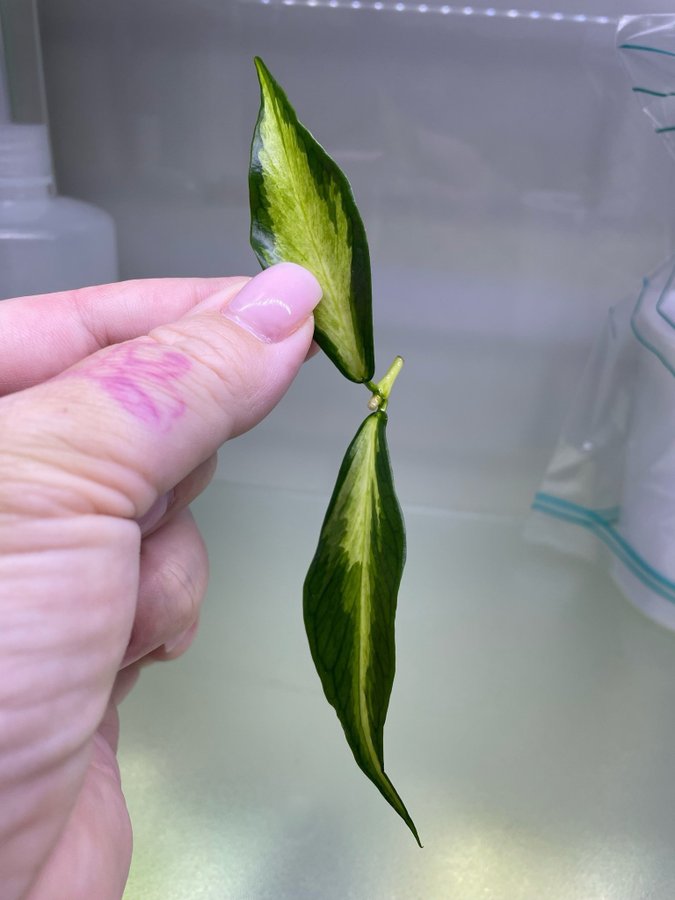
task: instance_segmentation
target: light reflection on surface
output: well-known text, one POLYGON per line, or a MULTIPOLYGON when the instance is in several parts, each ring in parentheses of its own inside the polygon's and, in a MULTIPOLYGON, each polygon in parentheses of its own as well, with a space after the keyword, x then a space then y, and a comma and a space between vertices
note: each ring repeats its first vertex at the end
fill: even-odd
POLYGON ((423 3, 383 2, 379 0, 238 0, 239 3, 305 7, 323 7, 339 9, 370 10, 380 12, 390 11, 416 14, 435 13, 445 15, 456 15, 492 18, 525 19, 536 21, 548 21, 598 25, 618 24, 618 19, 603 16, 572 12, 508 9, 504 10, 490 7, 455 6, 423 3))

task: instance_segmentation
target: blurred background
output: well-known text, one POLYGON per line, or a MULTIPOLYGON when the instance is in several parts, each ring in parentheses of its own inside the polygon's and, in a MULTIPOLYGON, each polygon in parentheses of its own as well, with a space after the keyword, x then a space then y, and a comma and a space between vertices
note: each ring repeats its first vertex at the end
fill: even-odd
POLYGON ((410 553, 399 614, 399 668, 387 734, 393 775, 429 847, 420 854, 350 760, 308 660, 299 613, 300 586, 343 449, 365 411, 366 393, 342 380, 323 357, 314 358, 269 420, 222 450, 217 486, 197 506, 212 552, 215 585, 201 640, 171 676, 149 672, 126 712, 122 765, 137 826, 137 854, 128 897, 147 898, 497 900, 641 900, 672 895, 675 798, 669 784, 675 654, 671 636, 637 616, 602 574, 522 545, 520 529, 551 453, 586 357, 611 305, 638 292, 643 277, 675 250, 675 166, 635 100, 615 47, 619 13, 670 12, 667 0, 637 1, 624 11, 614 0, 521 0, 515 6, 340 0, 40 0, 39 9, 46 98, 58 191, 107 210, 116 224, 121 278, 254 273, 258 266, 248 245, 247 155, 259 102, 252 56, 262 55, 304 122, 349 175, 368 232, 373 270, 377 372, 382 375, 397 352, 407 360, 391 401, 390 440, 399 493, 409 520, 410 553))

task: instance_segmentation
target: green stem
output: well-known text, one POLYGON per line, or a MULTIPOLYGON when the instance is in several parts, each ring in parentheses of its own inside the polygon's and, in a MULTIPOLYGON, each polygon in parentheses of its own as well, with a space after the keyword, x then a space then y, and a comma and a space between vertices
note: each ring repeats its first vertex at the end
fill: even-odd
POLYGON ((394 383, 403 366, 404 361, 401 356, 396 356, 385 376, 377 383, 369 381, 365 382, 366 387, 373 393, 368 405, 371 410, 385 410, 394 383))

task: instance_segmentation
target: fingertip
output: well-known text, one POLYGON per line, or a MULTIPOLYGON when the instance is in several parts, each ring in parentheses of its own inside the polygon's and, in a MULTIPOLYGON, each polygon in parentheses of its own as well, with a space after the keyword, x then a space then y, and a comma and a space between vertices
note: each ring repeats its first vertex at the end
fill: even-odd
POLYGON ((173 638, 169 640, 154 653, 156 659, 168 661, 179 657, 188 650, 195 638, 198 630, 199 620, 197 620, 188 628, 173 638))
POLYGON ((243 328, 265 343, 277 343, 284 340, 309 318, 322 297, 322 289, 314 275, 302 266, 289 262, 282 262, 266 269, 243 286, 239 291, 222 309, 223 315, 243 328))

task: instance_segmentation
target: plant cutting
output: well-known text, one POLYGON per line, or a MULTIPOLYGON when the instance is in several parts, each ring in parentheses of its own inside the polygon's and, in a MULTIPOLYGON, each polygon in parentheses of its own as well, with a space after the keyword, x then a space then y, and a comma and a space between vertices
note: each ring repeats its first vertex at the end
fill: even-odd
POLYGON ((383 768, 383 732, 395 671, 394 625, 397 597, 405 560, 405 530, 400 506, 396 497, 386 437, 388 397, 404 361, 398 356, 380 382, 373 381, 375 369, 369 251, 365 229, 346 176, 299 120, 285 94, 261 59, 255 59, 261 92, 261 103, 252 142, 249 178, 252 246, 263 268, 282 261, 298 263, 313 273, 323 289, 323 298, 315 310, 315 340, 347 380, 367 386, 369 413, 346 451, 320 532, 319 542, 304 583, 304 620, 311 653, 328 702, 334 707, 357 764, 406 823, 421 846, 417 830, 403 802, 383 768))

